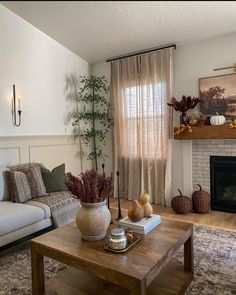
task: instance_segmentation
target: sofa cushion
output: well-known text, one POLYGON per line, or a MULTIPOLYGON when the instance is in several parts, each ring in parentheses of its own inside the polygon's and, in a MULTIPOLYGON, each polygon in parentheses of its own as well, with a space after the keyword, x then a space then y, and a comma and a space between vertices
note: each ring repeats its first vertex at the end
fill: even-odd
POLYGON ((1 202, 0 203, 0 236, 1 236, 24 227, 34 223, 41 220, 45 219, 45 211, 41 208, 34 206, 26 204, 18 203, 14 203, 7 201, 3 201, 1 202))
POLYGON ((7 183, 5 171, 9 169, 3 166, 0 166, 0 201, 6 201, 10 200, 10 196, 7 183))
POLYGON ((13 231, 2 236, 0 236, 0 247, 1 247, 17 240, 28 236, 34 233, 50 226, 52 226, 52 220, 51 218, 47 218, 29 225, 15 231, 13 231))
POLYGON ((23 172, 17 171, 7 171, 5 172, 7 179, 8 185, 10 192, 11 201, 14 202, 18 203, 22 203, 30 199, 31 199, 31 194, 30 189, 28 183, 27 177, 23 172))
POLYGON ((45 204, 41 202, 38 202, 37 199, 33 199, 35 200, 30 200, 25 203, 25 204, 35 206, 44 210, 45 216, 45 218, 50 218, 51 216, 51 211, 48 205, 45 204))
POLYGON ((43 182, 40 166, 38 164, 37 166, 33 166, 29 168, 26 172, 27 177, 31 192, 32 199, 33 198, 43 196, 46 194, 46 189, 43 182))
POLYGON ((32 198, 43 196, 46 194, 46 189, 42 178, 41 169, 41 165, 37 163, 31 163, 27 164, 24 164, 15 166, 11 166, 8 168, 12 171, 18 171, 22 172, 26 174, 31 193, 32 198))
POLYGON ((44 184, 46 188, 46 192, 48 193, 55 192, 64 191, 68 191, 68 189, 65 182, 66 182, 65 175, 65 164, 61 164, 53 169, 51 172, 47 169, 43 167, 41 167, 42 176, 44 184))

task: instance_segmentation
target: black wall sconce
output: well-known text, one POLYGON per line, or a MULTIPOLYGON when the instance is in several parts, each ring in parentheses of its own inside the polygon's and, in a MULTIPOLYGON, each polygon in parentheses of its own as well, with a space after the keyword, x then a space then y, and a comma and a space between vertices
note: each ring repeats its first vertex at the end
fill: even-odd
POLYGON ((12 105, 13 119, 13 125, 17 127, 19 127, 21 124, 21 114, 22 112, 20 108, 20 96, 18 96, 18 110, 16 113, 16 96, 15 85, 13 85, 13 101, 12 105), (18 114, 18 120, 17 119, 17 112, 18 114), (17 124, 17 120, 18 122, 17 124))

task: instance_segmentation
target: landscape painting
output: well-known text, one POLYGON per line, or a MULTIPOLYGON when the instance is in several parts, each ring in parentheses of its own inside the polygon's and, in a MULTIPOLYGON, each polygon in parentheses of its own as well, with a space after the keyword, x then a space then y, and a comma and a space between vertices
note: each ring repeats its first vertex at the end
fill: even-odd
POLYGON ((232 74, 217 76, 201 78, 199 80, 199 86, 200 108, 200 112, 208 116, 218 113, 225 116, 229 118, 236 118, 236 73, 232 74))

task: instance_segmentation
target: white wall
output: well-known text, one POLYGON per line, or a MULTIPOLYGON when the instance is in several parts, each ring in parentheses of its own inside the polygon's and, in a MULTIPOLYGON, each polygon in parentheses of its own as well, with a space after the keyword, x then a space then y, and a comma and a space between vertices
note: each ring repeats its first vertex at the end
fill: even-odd
MULTIPOLYGON (((175 52, 174 61, 174 96, 179 99, 181 98, 183 94, 194 96, 198 96, 198 79, 202 77, 218 75, 233 72, 228 70, 217 72, 212 71, 214 68, 227 65, 231 65, 236 62, 235 47, 236 49, 236 33, 230 34, 193 43, 180 45, 175 52)), ((172 195, 177 195, 177 188, 182 189, 185 194, 191 194, 192 190, 192 141, 181 141, 173 140, 173 153, 172 176, 172 195)), ((93 74, 104 75, 110 80, 110 65, 106 62, 92 65, 93 74)), ((179 124, 179 113, 174 113, 174 125, 179 124)), ((110 142, 108 142, 107 147, 111 146, 110 142)))
MULTIPOLYGON (((73 76, 87 75, 90 69, 88 63, 28 23, 0 4, 0 110, 0 136, 33 135, 60 135, 71 134, 71 126, 66 127, 64 121, 68 113, 72 106, 66 98, 74 86, 70 84, 70 78, 66 83, 66 78, 73 76), (16 89, 23 97, 21 104, 22 112, 22 124, 19 128, 12 125, 11 109, 12 89, 12 84, 16 84, 16 89)), ((76 36, 71 36, 71 38, 76 38, 76 36)))
POLYGON ((36 162, 41 163, 50 170, 59 165, 65 162, 65 171, 77 175, 83 171, 91 168, 91 162, 84 159, 81 152, 82 148, 78 141, 74 140, 73 136, 59 135, 52 135, 48 136, 44 135, 44 136, 15 136, 0 137, 0 168, 32 162, 36 162))
MULTIPOLYGON (((231 65, 236 62, 235 47, 236 49, 236 33, 226 35, 180 46, 178 46, 175 53, 174 74, 175 85, 174 90, 175 97, 180 98, 184 94, 195 96, 199 96, 198 89, 198 79, 203 77, 220 75, 234 72, 231 70, 226 70, 215 72, 212 70, 217 67, 231 65)), ((192 193, 192 141, 174 141, 173 150, 172 188, 173 195, 177 195, 177 188, 182 189, 187 196, 192 193)), ((175 115, 175 123, 179 123, 179 113, 175 115)))

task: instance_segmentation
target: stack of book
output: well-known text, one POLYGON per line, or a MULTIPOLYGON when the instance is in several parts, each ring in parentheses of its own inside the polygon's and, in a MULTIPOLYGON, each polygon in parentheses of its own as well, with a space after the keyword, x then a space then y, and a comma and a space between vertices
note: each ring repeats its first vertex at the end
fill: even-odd
POLYGON ((121 227, 125 229, 130 229, 139 234, 146 234, 161 223, 161 220, 160 215, 151 214, 151 216, 149 217, 144 218, 141 220, 137 222, 132 222, 128 217, 128 216, 122 219, 118 222, 121 227))

